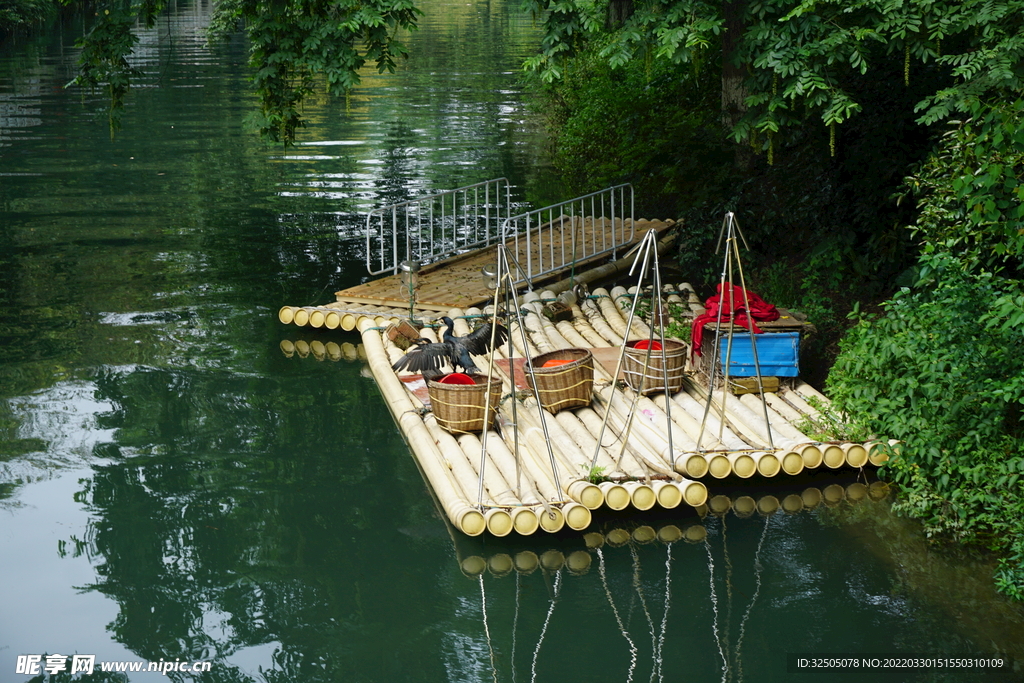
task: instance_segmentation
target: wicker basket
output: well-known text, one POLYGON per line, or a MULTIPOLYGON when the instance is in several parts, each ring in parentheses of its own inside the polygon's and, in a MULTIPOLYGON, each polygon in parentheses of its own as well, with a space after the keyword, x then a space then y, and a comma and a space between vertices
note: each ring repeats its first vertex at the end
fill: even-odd
POLYGON ((553 414, 565 409, 589 406, 591 402, 594 371, 594 363, 593 354, 587 349, 574 348, 548 352, 530 359, 527 370, 527 380, 537 389, 542 406, 553 414), (547 361, 568 361, 553 367, 542 367, 547 361))
MULTIPOLYGON (((476 384, 448 384, 433 380, 427 382, 432 409, 438 424, 451 434, 477 433, 482 432, 485 427, 484 414, 487 397, 487 376, 471 376, 476 384)), ((493 425, 498 405, 501 399, 501 382, 494 376, 490 391, 490 418, 487 423, 493 425)))
POLYGON ((651 349, 649 363, 645 365, 648 352, 647 348, 633 348, 637 341, 627 342, 624 361, 624 378, 629 387, 645 395, 664 391, 666 387, 666 368, 667 370, 667 385, 670 393, 676 393, 681 389, 684 378, 688 346, 680 342, 666 339, 663 349, 651 349), (662 356, 664 352, 664 365, 662 356))

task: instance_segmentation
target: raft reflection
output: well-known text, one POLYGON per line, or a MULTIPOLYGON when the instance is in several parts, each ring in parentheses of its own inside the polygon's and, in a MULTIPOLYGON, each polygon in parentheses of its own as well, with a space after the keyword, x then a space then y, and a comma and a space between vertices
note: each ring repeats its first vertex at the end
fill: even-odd
POLYGON ((845 485, 831 484, 823 489, 812 487, 788 494, 764 494, 759 496, 718 494, 709 498, 707 503, 694 509, 699 519, 657 524, 616 525, 613 521, 606 523, 606 530, 593 530, 581 535, 585 549, 569 551, 570 562, 562 550, 548 549, 539 555, 531 549, 502 550, 490 555, 479 552, 471 538, 452 531, 461 570, 467 577, 475 577, 486 571, 497 578, 514 571, 528 575, 540 567, 554 572, 565 566, 574 574, 585 573, 590 565, 590 552, 605 546, 619 548, 631 543, 644 545, 654 543, 670 544, 680 541, 692 544, 704 542, 708 531, 703 521, 707 516, 722 517, 731 514, 744 520, 757 515, 765 517, 780 513, 793 514, 812 511, 821 506, 836 507, 844 501, 850 504, 877 503, 887 499, 891 491, 888 483, 877 480, 866 484, 859 481, 845 485))

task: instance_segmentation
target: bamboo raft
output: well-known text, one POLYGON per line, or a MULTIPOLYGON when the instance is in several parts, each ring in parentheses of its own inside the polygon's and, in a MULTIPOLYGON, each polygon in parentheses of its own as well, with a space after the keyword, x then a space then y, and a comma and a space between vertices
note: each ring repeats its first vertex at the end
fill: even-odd
MULTIPOLYGON (((384 331, 408 317, 402 309, 378 306, 350 312, 363 341, 360 349, 424 475, 453 526, 471 537, 487 532, 495 536, 587 529, 591 522, 591 511, 604 507, 610 510, 697 507, 708 504, 707 482, 732 477, 744 479, 794 475, 814 469, 860 468, 881 463, 888 457, 879 443, 819 442, 799 430, 820 415, 814 405, 827 405, 827 398, 802 381, 765 394, 765 411, 758 396, 709 391, 688 376, 667 407, 664 392, 638 398, 628 387, 612 382, 612 355, 626 338, 645 338, 651 333, 646 323, 636 318, 628 332, 624 313, 615 301, 630 295, 622 288, 595 289, 592 296, 572 305, 572 319, 553 322, 541 313, 545 302, 556 299, 552 290, 524 295, 526 349, 516 321, 511 322, 510 342, 495 353, 493 369, 479 356, 476 363, 502 383, 497 428, 484 435, 448 433, 430 410, 422 379, 398 376, 390 367, 403 353, 384 331), (508 361, 571 348, 589 349, 596 358, 591 405, 550 413, 538 410, 533 398, 513 398, 513 373, 508 361), (595 449, 606 480, 595 484, 587 479, 595 449), (558 473, 548 463, 546 440, 550 440, 558 473), (634 400, 639 408, 627 432, 627 415, 634 400), (703 433, 700 427, 708 399, 712 403, 703 433), (761 414, 767 412, 772 438, 761 414), (675 450, 669 453, 668 431, 675 450), (608 429, 601 432, 606 413, 608 429)), ((486 312, 475 308, 447 310, 460 337, 470 333, 470 322, 486 312)), ((683 283, 670 296, 700 312, 693 289, 683 283)), ((434 331, 427 327, 420 334, 430 338, 434 331)))

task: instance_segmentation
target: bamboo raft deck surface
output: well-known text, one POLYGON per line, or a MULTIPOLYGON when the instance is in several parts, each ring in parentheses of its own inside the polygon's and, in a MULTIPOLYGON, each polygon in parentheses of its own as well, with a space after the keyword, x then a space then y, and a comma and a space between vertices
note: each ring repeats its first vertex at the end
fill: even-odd
MULTIPOLYGON (((480 269, 495 262, 496 245, 452 257, 424 267, 418 274, 419 281, 416 290, 416 309, 446 313, 450 308, 464 308, 483 305, 494 293, 485 286, 480 269)), ((391 275, 335 292, 337 302, 327 306, 341 308, 367 305, 403 307, 408 308, 408 294, 399 275, 391 275)), ((553 243, 550 238, 552 233, 545 233, 545 238, 538 246, 534 246, 530 255, 533 263, 543 261, 546 265, 565 271, 574 265, 568 239, 561 243, 553 243)), ((611 240, 612 220, 587 218, 565 219, 565 230, 570 233, 574 224, 585 223, 588 233, 598 242, 611 240)), ((673 226, 674 220, 649 220, 641 218, 633 224, 632 219, 615 220, 615 229, 619 232, 633 225, 636 241, 652 228, 661 232, 673 226)), ((514 258, 525 267, 528 257, 522 244, 517 249, 511 240, 508 244, 514 258)), ((576 267, 588 265, 588 260, 580 260, 575 263, 576 267)), ((630 245, 621 248, 624 253, 630 245)))
MULTIPOLYGON (((383 334, 381 315, 366 315, 358 323, 369 366, 432 489, 454 526, 471 537, 487 531, 496 536, 588 528, 595 509, 700 507, 708 503, 707 482, 728 477, 750 478, 880 464, 887 457, 881 444, 821 442, 799 431, 803 423, 820 416, 811 404, 824 405, 828 400, 801 381, 765 394, 766 406, 754 395, 737 396, 715 391, 703 434, 700 429, 708 396, 706 388, 688 379, 667 405, 664 393, 637 398, 630 389, 610 381, 616 360, 610 352, 625 338, 646 338, 650 329, 638 319, 627 335, 625 315, 613 301, 626 293, 618 287, 610 293, 601 289, 573 307, 573 320, 553 323, 541 314, 543 302, 551 293, 525 295, 527 349, 505 346, 497 352, 491 373, 502 382, 502 400, 499 406, 500 429, 488 431, 484 455, 481 435, 452 435, 442 429, 427 405, 429 399, 421 378, 396 375, 390 365, 404 353, 383 334), (512 392, 515 362, 553 349, 592 348, 596 357, 592 406, 552 414, 538 411, 532 396, 513 405, 512 392), (586 478, 606 409, 611 411, 598 458, 608 480, 595 485, 586 478), (559 476, 551 473, 545 441, 551 442, 559 476), (634 399, 638 398, 632 426, 627 430, 627 415, 634 399), (520 470, 511 455, 518 441, 520 470), (771 435, 758 417, 767 412, 771 435), (669 452, 667 434, 672 431, 673 453, 669 452)), ((450 309, 459 336, 470 333, 469 321, 483 314, 479 309, 450 309)), ((511 343, 521 346, 521 334, 514 320, 510 327, 511 343)), ((487 359, 476 357, 477 363, 487 373, 487 359)), ((402 318, 397 308, 393 320, 402 318)))

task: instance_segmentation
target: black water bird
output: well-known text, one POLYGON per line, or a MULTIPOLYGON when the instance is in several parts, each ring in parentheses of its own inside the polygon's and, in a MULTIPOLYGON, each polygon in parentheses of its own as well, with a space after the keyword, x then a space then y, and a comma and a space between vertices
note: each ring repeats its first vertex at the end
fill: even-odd
POLYGON ((404 370, 421 373, 425 379, 432 379, 444 374, 442 368, 447 365, 455 369, 461 367, 467 374, 483 374, 473 361, 471 356, 489 353, 491 346, 492 330, 496 345, 500 346, 508 340, 508 330, 499 322, 488 322, 464 337, 456 337, 454 333, 454 321, 448 316, 440 318, 446 326, 441 342, 432 342, 424 338, 419 338, 404 356, 394 363, 392 367, 397 372, 404 370))

